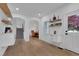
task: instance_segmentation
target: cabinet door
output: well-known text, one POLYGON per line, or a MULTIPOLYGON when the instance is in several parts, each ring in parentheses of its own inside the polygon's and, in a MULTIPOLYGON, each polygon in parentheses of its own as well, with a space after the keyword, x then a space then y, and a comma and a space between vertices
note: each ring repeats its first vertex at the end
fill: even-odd
POLYGON ((72 42, 73 46, 72 47, 72 51, 79 53, 79 33, 75 33, 71 35, 73 35, 72 38, 73 36, 72 42))
POLYGON ((64 47, 69 50, 72 50, 73 45, 72 40, 72 35, 68 34, 69 35, 65 35, 64 42, 64 47))
POLYGON ((66 49, 73 51, 77 53, 79 53, 79 33, 69 33, 69 34, 64 36, 64 40, 63 47, 66 49))

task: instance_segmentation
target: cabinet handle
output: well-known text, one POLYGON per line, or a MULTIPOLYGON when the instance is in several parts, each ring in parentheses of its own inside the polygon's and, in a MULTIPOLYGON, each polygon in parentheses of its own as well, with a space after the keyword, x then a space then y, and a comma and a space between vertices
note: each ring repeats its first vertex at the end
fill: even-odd
POLYGON ((68 33, 65 33, 65 35, 68 35, 68 33))

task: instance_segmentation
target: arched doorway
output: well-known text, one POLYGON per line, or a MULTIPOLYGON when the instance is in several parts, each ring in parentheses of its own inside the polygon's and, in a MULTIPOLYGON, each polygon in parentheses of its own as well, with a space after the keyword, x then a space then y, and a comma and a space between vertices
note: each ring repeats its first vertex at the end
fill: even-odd
POLYGON ((16 39, 24 39, 24 33, 23 35, 24 30, 24 26, 25 22, 23 19, 16 17, 14 17, 12 21, 12 22, 16 28, 16 39))
POLYGON ((28 25, 29 23, 28 19, 27 21, 28 17, 27 19, 24 15, 16 14, 12 14, 12 15, 14 19, 18 19, 18 18, 22 20, 23 20, 22 26, 20 26, 24 29, 23 33, 23 37, 25 41, 29 41, 29 29, 28 31, 29 27, 28 25))
POLYGON ((30 21, 29 27, 30 31, 29 37, 32 38, 39 38, 39 22, 37 18, 32 18, 30 21))

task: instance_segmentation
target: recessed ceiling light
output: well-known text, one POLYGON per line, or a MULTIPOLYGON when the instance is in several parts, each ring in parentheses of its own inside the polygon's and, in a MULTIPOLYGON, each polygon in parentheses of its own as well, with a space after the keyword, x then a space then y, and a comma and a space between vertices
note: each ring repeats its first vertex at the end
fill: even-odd
POLYGON ((17 12, 19 9, 20 8, 16 8, 17 12))

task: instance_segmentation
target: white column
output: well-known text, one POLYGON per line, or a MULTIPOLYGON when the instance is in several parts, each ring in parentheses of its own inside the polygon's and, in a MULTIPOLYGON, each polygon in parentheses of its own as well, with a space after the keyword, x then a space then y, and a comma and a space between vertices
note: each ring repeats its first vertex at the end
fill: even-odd
POLYGON ((25 41, 29 41, 29 21, 27 20, 25 21, 24 30, 24 39, 25 41))

